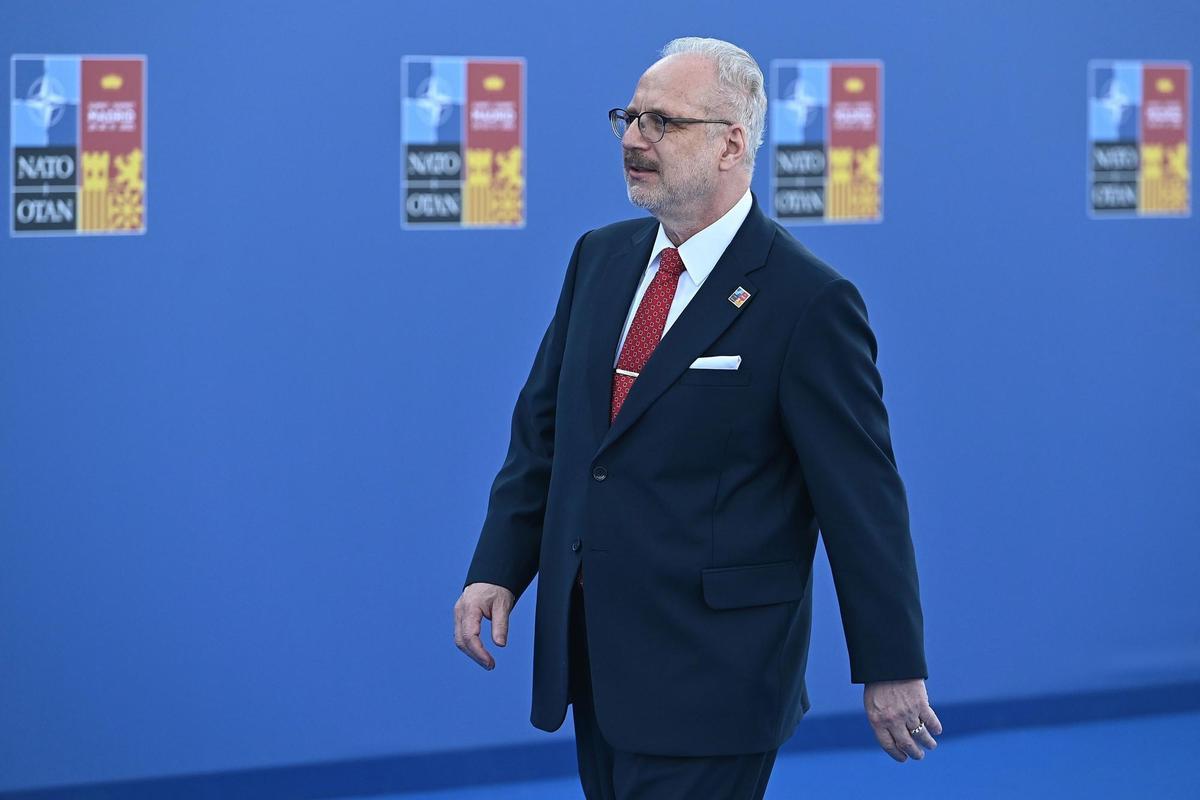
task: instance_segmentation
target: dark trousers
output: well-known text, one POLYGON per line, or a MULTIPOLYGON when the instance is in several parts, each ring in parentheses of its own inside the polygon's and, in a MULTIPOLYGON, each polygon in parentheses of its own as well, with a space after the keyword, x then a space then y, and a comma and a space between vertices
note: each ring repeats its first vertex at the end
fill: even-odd
POLYGON ((778 750, 746 755, 707 757, 676 757, 642 754, 617 750, 611 747, 601 734, 594 712, 586 639, 586 624, 582 590, 577 582, 572 593, 570 628, 569 674, 580 779, 587 800, 678 800, 701 798, 716 800, 759 800, 763 797, 778 750))

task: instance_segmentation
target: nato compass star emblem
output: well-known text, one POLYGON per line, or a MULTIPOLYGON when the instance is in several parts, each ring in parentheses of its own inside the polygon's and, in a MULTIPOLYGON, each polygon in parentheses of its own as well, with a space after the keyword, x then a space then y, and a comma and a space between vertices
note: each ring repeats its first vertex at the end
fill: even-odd
POLYGON ((789 86, 780 102, 783 109, 794 116, 796 124, 802 129, 806 127, 813 110, 820 105, 819 100, 808 92, 803 79, 797 79, 789 86))
POLYGON ((1120 125, 1127 109, 1132 106, 1131 98, 1125 93, 1118 80, 1115 76, 1110 82, 1107 93, 1099 99, 1099 105, 1107 111, 1112 116, 1112 122, 1116 127, 1120 125))
POLYGON ((25 103, 26 109, 36 123, 44 129, 50 128, 61 120, 67 100, 61 83, 51 76, 44 74, 34 81, 29 90, 25 103))
POLYGON ((448 118, 452 109, 453 99, 436 76, 431 76, 420 84, 417 89, 416 104, 427 116, 430 125, 435 128, 440 127, 448 118))

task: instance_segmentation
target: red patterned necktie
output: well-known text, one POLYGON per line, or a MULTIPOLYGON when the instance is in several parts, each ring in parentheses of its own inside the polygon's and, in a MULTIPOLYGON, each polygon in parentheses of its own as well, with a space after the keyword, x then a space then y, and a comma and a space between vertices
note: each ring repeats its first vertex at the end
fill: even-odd
POLYGON ((641 300, 624 342, 613 376, 610 424, 614 421, 634 382, 645 366, 662 336, 668 314, 674 298, 679 278, 685 268, 676 248, 666 248, 661 253, 658 269, 641 300))

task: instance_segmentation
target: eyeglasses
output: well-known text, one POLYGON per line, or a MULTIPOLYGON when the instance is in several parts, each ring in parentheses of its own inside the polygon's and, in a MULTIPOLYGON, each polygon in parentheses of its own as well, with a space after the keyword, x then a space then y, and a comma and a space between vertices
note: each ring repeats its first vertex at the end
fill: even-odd
POLYGON ((619 139, 623 139, 625 133, 632 121, 636 120, 641 134, 648 142, 655 143, 661 141, 665 135, 668 124, 680 124, 707 123, 733 125, 732 121, 716 119, 703 119, 680 117, 670 117, 651 111, 647 111, 636 114, 631 114, 622 108, 614 108, 607 113, 613 132, 619 139))

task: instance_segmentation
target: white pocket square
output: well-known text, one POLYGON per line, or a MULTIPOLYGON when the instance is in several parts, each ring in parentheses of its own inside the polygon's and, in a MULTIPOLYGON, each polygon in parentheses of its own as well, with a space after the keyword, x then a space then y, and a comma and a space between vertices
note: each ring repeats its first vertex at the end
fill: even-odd
POLYGON ((741 355, 731 355, 727 356, 710 356, 697 358, 689 367, 693 369, 714 369, 735 370, 739 368, 741 361, 741 355))

